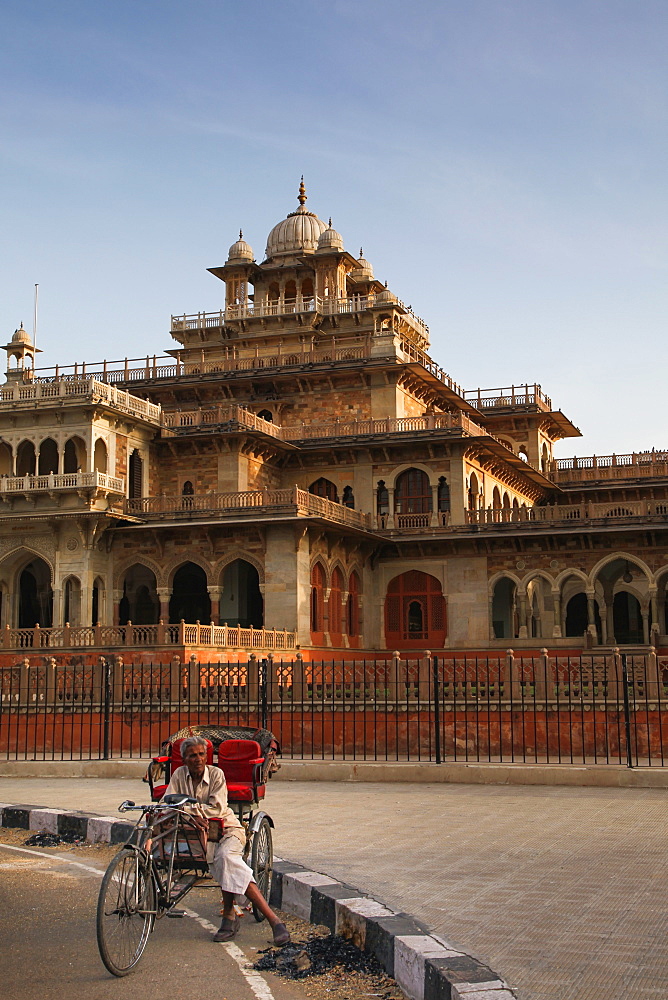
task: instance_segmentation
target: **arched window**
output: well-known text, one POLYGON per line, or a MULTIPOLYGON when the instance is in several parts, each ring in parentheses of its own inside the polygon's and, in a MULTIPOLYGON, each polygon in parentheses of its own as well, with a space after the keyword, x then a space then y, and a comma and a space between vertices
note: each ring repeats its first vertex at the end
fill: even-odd
POLYGON ((47 564, 41 558, 35 558, 25 566, 19 577, 18 628, 33 628, 38 624, 43 627, 52 627, 53 595, 51 584, 51 572, 47 564))
POLYGON ((347 623, 347 633, 350 640, 357 640, 360 633, 360 593, 361 589, 358 575, 354 570, 349 577, 349 594, 346 611, 347 623))
POLYGON ((324 600, 325 578, 324 571, 320 563, 316 563, 313 567, 311 574, 311 631, 313 641, 322 641, 324 629, 324 600))
POLYGON ((468 507, 469 511, 475 511, 478 509, 479 499, 479 486, 477 477, 475 473, 471 473, 469 482, 468 499, 468 507))
POLYGON ((260 418, 268 422, 273 422, 273 417, 272 412, 267 409, 263 409, 256 415, 260 418))
POLYGON ((446 605, 439 581, 434 577, 419 571, 409 571, 394 578, 389 584, 385 604, 385 622, 386 642, 390 647, 405 648, 428 645, 437 648, 443 646, 447 634, 446 605))
POLYGON ((107 474, 107 448, 105 442, 100 438, 98 438, 95 443, 94 450, 94 467, 96 472, 107 474))
POLYGON ((141 564, 135 564, 126 571, 123 582, 123 595, 119 604, 119 625, 125 625, 130 621, 136 624, 157 624, 160 610, 156 578, 152 570, 141 564))
POLYGON ((334 502, 338 503, 338 493, 335 484, 324 477, 318 479, 309 486, 309 492, 314 495, 322 497, 334 502))
POLYGON ((63 617, 64 623, 68 623, 73 626, 77 626, 81 624, 80 617, 81 593, 81 587, 80 580, 76 577, 70 577, 65 581, 64 592, 64 602, 63 617))
POLYGON ((58 474, 58 463, 59 459, 58 452, 58 447, 55 441, 50 437, 41 442, 39 449, 38 470, 38 475, 43 476, 51 473, 58 474))
POLYGON ((355 501, 353 491, 351 486, 345 486, 343 492, 343 497, 342 501, 343 505, 349 508, 354 509, 355 505, 355 501))
POLYGON ((377 515, 385 515, 389 514, 389 493, 384 480, 380 480, 377 485, 376 497, 377 515))
POLYGON ((30 441, 22 441, 19 445, 17 451, 17 461, 16 476, 34 475, 36 470, 36 460, 34 444, 30 441))
POLYGON ((10 446, 3 442, 0 442, 0 474, 10 476, 13 474, 12 454, 12 450, 10 446))
POLYGON ((403 473, 397 478, 395 490, 395 506, 397 514, 412 514, 429 513, 432 509, 432 493, 428 476, 422 470, 411 468, 403 473))
POLYGON ((291 281, 286 282, 285 288, 284 295, 285 300, 292 302, 296 299, 296 282, 293 280, 289 280, 291 281))
POLYGON ((438 481, 438 490, 437 494, 438 506, 438 511, 441 513, 450 512, 450 489, 445 477, 441 476, 438 481))
POLYGON ((269 284, 268 294, 268 298, 270 302, 277 302, 279 298, 279 288, 278 283, 274 282, 269 284))
POLYGON ((264 624, 263 610, 264 604, 260 586, 259 573, 255 566, 243 559, 237 559, 226 566, 223 575, 219 608, 220 624, 260 628, 264 624))
POLYGON ((211 620, 211 602, 209 597, 206 573, 199 565, 191 562, 185 562, 174 574, 172 585, 172 593, 169 605, 169 617, 170 623, 177 623, 183 620, 187 623, 199 622, 208 624, 211 620))
POLYGON ((332 574, 332 583, 328 602, 329 632, 333 640, 340 642, 342 631, 342 602, 343 578, 340 570, 337 567, 332 574))
POLYGON ((87 461, 86 443, 80 437, 73 437, 66 442, 64 450, 64 458, 63 469, 66 474, 75 473, 78 471, 86 471, 87 461))
POLYGON ((514 638, 517 634, 516 591, 515 583, 511 579, 504 577, 495 583, 492 602, 492 623, 494 638, 514 638))

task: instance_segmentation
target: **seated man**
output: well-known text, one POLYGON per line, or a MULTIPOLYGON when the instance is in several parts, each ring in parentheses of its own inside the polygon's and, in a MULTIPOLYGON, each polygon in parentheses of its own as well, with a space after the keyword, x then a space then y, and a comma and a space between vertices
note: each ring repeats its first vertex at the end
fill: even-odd
POLYGON ((181 744, 181 753, 185 764, 174 771, 165 794, 183 794, 197 798, 199 805, 192 810, 203 818, 220 817, 224 822, 223 836, 217 844, 210 867, 213 876, 220 884, 223 896, 223 917, 219 931, 214 936, 213 941, 227 941, 235 936, 239 928, 239 918, 235 915, 234 904, 235 894, 245 894, 267 919, 272 927, 274 945, 284 945, 290 941, 290 934, 263 897, 255 882, 252 870, 243 860, 243 851, 246 841, 245 831, 233 810, 228 806, 226 781, 222 769, 206 765, 207 749, 206 742, 201 736, 185 738, 181 744))

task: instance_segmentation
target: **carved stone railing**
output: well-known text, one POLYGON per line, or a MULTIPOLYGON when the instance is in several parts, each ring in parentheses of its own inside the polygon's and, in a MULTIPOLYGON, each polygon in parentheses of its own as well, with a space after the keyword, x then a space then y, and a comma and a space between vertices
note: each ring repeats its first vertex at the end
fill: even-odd
POLYGON ((17 477, 0 476, 0 494, 26 494, 24 493, 81 490, 97 490, 124 495, 125 491, 125 480, 95 471, 58 474, 51 474, 39 476, 29 475, 17 477))
POLYGON ((82 627, 66 625, 60 627, 42 628, 38 625, 33 628, 15 629, 8 626, 0 632, 0 642, 5 649, 21 649, 44 650, 63 648, 95 648, 100 649, 142 646, 156 647, 171 646, 183 646, 265 650, 287 650, 296 648, 297 633, 285 630, 222 625, 189 624, 182 621, 177 624, 136 625, 131 623, 126 625, 82 627))
POLYGON ((472 405, 479 409, 515 407, 533 405, 537 406, 544 411, 552 410, 552 401, 542 390, 539 384, 525 384, 523 385, 506 387, 502 388, 468 390, 463 393, 465 399, 472 405))
POLYGON ((576 522, 583 522, 594 519, 626 520, 653 517, 668 517, 668 501, 611 501, 603 503, 588 503, 535 507, 529 508, 523 505, 516 508, 489 508, 467 512, 468 524, 486 526, 516 524, 538 524, 576 522))
POLYGON ((668 452, 653 450, 649 451, 617 455, 576 457, 555 459, 549 476, 557 484, 591 482, 605 480, 623 480, 641 478, 646 479, 653 478, 668 477, 668 452))
POLYGON ((248 512, 304 517, 316 516, 351 527, 369 530, 372 526, 371 516, 310 493, 295 486, 287 489, 277 490, 263 490, 205 494, 189 496, 159 496, 125 500, 125 513, 147 519, 172 517, 195 520, 198 514, 214 515, 221 518, 241 516, 248 512))
POLYGON ((43 381, 38 378, 27 383, 14 383, 0 387, 0 408, 19 403, 39 404, 42 400, 71 400, 90 399, 94 401, 103 401, 117 409, 156 422, 160 421, 161 407, 99 380, 92 376, 86 377, 78 374, 71 378, 55 376, 48 381, 43 381))

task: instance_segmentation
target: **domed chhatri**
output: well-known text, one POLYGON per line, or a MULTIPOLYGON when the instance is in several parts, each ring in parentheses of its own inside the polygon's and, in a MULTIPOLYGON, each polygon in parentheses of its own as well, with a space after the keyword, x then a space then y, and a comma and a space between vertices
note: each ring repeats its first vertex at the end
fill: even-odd
POLYGON ((267 239, 266 254, 267 259, 286 254, 312 253, 317 249, 320 236, 328 229, 327 225, 313 213, 309 212, 305 206, 307 198, 304 182, 302 175, 298 196, 299 206, 295 212, 289 214, 286 219, 274 226, 267 239))
POLYGON ((32 340, 30 334, 24 328, 22 322, 20 326, 14 333, 12 337, 11 344, 23 344, 28 346, 32 346, 32 340))
POLYGON ((229 248, 228 259, 228 263, 247 262, 252 262, 254 258, 252 249, 249 243, 243 239, 243 233, 241 229, 239 232, 239 239, 229 248))
POLYGON ((363 249, 360 247, 360 255, 357 263, 357 267, 351 272, 351 277, 357 280, 372 280, 374 276, 372 265, 363 257, 363 249))
POLYGON ((328 228, 320 235, 317 246, 317 251, 344 251, 343 237, 332 227, 332 221, 330 217, 328 228))

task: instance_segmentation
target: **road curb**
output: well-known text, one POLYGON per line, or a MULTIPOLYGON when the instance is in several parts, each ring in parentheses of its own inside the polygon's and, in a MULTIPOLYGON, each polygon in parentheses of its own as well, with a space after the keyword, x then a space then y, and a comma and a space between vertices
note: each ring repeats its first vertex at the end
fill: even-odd
MULTIPOLYGON (((326 926, 332 932, 349 940, 361 950, 374 956, 411 1000, 514 1000, 515 994, 504 980, 491 969, 438 936, 430 934, 424 925, 407 913, 396 911, 356 888, 292 862, 276 860, 270 901, 273 905, 309 922, 326 926)), ((43 807, 39 805, 0 803, 0 827, 76 835, 90 842, 124 843, 135 825, 115 818, 43 807)))

